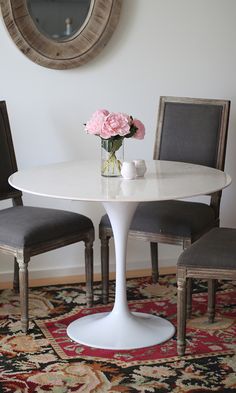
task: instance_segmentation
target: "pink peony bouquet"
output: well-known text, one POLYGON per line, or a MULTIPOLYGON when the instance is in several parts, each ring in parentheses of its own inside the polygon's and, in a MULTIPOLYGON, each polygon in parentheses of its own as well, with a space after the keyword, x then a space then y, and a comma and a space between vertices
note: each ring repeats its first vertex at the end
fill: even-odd
POLYGON ((142 122, 137 119, 133 119, 133 117, 126 114, 109 112, 108 110, 103 109, 95 112, 85 126, 85 130, 90 134, 98 135, 103 139, 108 139, 113 138, 118 139, 126 137, 127 138, 133 137, 137 139, 143 139, 145 134, 145 128, 142 122))
POLYGON ((123 144, 123 139, 133 137, 140 140, 144 138, 145 132, 145 127, 141 121, 126 114, 109 112, 108 110, 104 109, 95 112, 85 126, 87 133, 99 136, 101 139, 102 148, 107 152, 107 157, 102 162, 102 174, 105 176, 116 176, 120 174, 121 166, 121 160, 116 158, 116 154, 123 144))

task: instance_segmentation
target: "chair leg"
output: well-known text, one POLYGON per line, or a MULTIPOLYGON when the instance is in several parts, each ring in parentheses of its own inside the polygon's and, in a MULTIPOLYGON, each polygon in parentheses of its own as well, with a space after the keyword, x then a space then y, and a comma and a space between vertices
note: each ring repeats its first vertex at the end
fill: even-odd
POLYGON ((86 295, 87 307, 91 307, 93 303, 93 240, 89 239, 88 241, 85 241, 85 262, 86 282, 86 295))
POLYGON ((208 309, 207 307, 208 321, 209 323, 213 323, 215 318, 215 306, 216 288, 217 280, 213 279, 209 280, 208 281, 208 309))
POLYGON ((186 342, 185 335, 186 337, 186 278, 178 278, 177 283, 177 336, 177 352, 179 356, 181 356, 185 354, 186 342))
POLYGON ((17 262, 17 260, 18 259, 14 258, 14 274, 13 285, 13 289, 15 293, 19 293, 19 266, 17 262))
POLYGON ((17 262, 19 266, 19 279, 20 297, 21 319, 22 331, 27 334, 29 323, 29 319, 28 302, 29 304, 28 295, 28 266, 29 258, 27 258, 23 255, 18 255, 17 258, 17 262))
MULTIPOLYGON (((188 278, 187 283, 187 319, 190 319, 192 314, 192 296, 193 280, 190 278, 188 278)), ((183 248, 184 250, 189 247, 192 243, 191 239, 185 239, 183 243, 183 248)))
POLYGON ((103 304, 107 304, 108 303, 109 295, 109 241, 110 237, 105 236, 107 237, 101 237, 101 264, 102 284, 102 298, 103 304))
POLYGON ((158 260, 158 243, 150 242, 151 259, 152 267, 152 279, 153 283, 157 283, 159 278, 158 260))
POLYGON ((190 277, 187 281, 187 319, 190 319, 192 314, 192 289, 193 281, 190 277))

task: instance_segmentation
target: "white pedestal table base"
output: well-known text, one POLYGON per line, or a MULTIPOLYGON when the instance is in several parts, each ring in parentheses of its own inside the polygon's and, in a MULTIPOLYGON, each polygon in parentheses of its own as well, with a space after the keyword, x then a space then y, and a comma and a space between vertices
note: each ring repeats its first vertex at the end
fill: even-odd
POLYGON ((138 204, 137 202, 105 202, 103 203, 109 217, 112 226, 114 238, 116 255, 116 286, 115 303, 113 309, 110 313, 99 313, 86 316, 79 319, 73 322, 68 326, 67 331, 68 336, 73 340, 82 344, 97 348, 116 350, 125 350, 146 347, 161 343, 171 338, 175 332, 174 326, 168 321, 162 318, 153 315, 142 313, 131 313, 128 307, 126 293, 126 256, 128 232, 134 213, 138 204))
POLYGON ((174 326, 168 321, 162 318, 150 314, 142 313, 131 313, 121 320, 119 315, 115 315, 112 313, 99 313, 86 316, 79 319, 73 322, 68 326, 67 331, 68 336, 73 340, 82 344, 97 348, 115 350, 120 350, 135 349, 159 344, 171 338, 175 332, 174 326))

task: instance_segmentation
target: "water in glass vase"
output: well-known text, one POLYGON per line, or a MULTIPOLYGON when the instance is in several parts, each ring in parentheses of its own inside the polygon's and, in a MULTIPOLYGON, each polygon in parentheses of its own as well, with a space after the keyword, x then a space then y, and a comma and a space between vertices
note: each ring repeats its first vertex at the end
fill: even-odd
POLYGON ((101 137, 101 174, 102 176, 111 177, 115 177, 120 176, 121 172, 122 163, 124 158, 124 151, 123 138, 119 137, 115 137, 107 139, 102 139, 101 137))

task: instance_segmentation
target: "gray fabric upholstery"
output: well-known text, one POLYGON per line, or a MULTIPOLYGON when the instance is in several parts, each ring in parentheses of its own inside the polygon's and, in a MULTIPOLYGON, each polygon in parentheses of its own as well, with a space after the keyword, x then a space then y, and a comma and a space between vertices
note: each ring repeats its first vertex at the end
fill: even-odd
POLYGON ((4 195, 12 191, 13 189, 8 182, 8 178, 12 173, 16 171, 16 165, 14 161, 14 157, 10 153, 13 149, 13 147, 10 132, 9 123, 7 115, 5 103, 1 101, 0 106, 0 198, 4 200, 4 195))
POLYGON ((180 255, 178 262, 178 266, 194 267, 201 268, 209 268, 236 269, 236 229, 226 228, 214 228, 194 243, 180 255))
MULTIPOLYGON (((222 104, 215 103, 215 104, 202 101, 194 103, 188 101, 182 102, 168 102, 168 98, 163 104, 163 118, 158 129, 157 146, 160 139, 160 148, 157 152, 156 159, 175 161, 186 162, 213 167, 217 167, 218 163, 219 142, 223 145, 223 140, 220 136, 223 108, 222 104)), ((163 235, 173 235, 186 237, 190 237, 194 241, 205 232, 216 225, 216 218, 213 209, 207 204, 177 201, 144 203, 139 206, 137 210, 131 225, 131 229, 149 233, 163 233, 163 235)), ((108 216, 103 216, 100 223, 100 228, 110 226, 108 216)))
POLYGON ((17 206, 8 209, 0 210, 0 243, 14 247, 29 247, 38 244, 56 239, 59 239, 65 236, 75 235, 94 227, 90 219, 83 215, 67 211, 52 209, 23 206, 17 206))
POLYGON ((175 103, 167 102, 165 105, 165 109, 164 118, 161 136, 161 142, 159 159, 166 160, 186 162, 215 167, 216 165, 218 142, 218 137, 220 129, 222 106, 203 104, 175 103))
MULTIPOLYGON (((203 203, 179 201, 162 201, 160 202, 155 202, 141 203, 138 207, 135 213, 130 229, 150 233, 163 233, 172 235, 188 237, 196 235, 208 229, 212 228, 215 224, 215 218, 213 209, 209 206, 203 203)), ((108 216, 106 215, 101 218, 100 226, 111 227, 108 216)))

